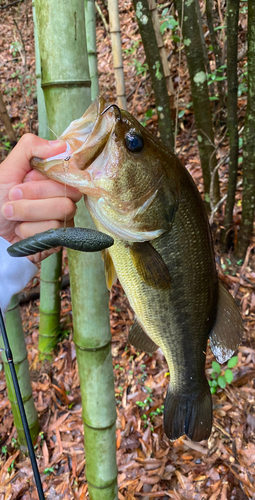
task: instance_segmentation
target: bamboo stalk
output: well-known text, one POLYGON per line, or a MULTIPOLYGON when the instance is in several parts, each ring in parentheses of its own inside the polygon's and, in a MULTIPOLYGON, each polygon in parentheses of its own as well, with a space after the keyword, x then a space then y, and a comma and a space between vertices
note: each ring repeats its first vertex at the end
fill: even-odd
POLYGON ((167 89, 170 100, 170 105, 171 109, 174 109, 174 97, 175 93, 171 76, 169 63, 166 52, 164 44, 163 37, 160 30, 159 15, 158 17, 157 5, 155 0, 148 0, 148 5, 151 12, 152 21, 156 37, 157 44, 162 62, 164 74, 166 82, 167 89))
MULTIPOLYGON (((84 419, 84 436, 86 456, 86 476, 91 500, 118 500, 115 432, 115 399, 112 362, 110 351, 111 339, 109 321, 108 296, 100 253, 92 254, 85 254, 75 251, 68 251, 73 312, 74 336, 77 352, 77 360, 81 386, 83 421, 84 419)), ((59 133, 74 119, 79 118, 90 103, 90 86, 85 33, 84 5, 83 0, 74 0, 64 3, 60 0, 35 0, 43 78, 42 79, 49 124, 59 133)), ((78 210, 75 219, 76 226, 85 227, 94 227, 82 199, 78 205, 78 210)))
MULTIPOLYGON (((105 282, 103 263, 100 254, 84 254, 80 260, 77 252, 69 251, 69 255, 72 254, 72 258, 69 262, 73 308, 74 336, 81 387, 82 403, 82 416, 84 424, 84 437, 86 457, 86 477, 88 482, 90 498, 94 500, 117 500, 118 496, 117 489, 117 474, 115 437, 116 431, 115 425, 116 415, 114 385, 111 351, 111 336, 109 320, 108 293, 105 282), (86 304, 86 311, 84 315, 84 304, 86 304), (82 287, 80 283, 87 284, 82 287)), ((88 213, 83 201, 79 205, 75 223, 91 228, 96 228, 88 213)))
MULTIPOLYGON (((40 309, 39 332, 39 336, 38 347, 41 360, 51 360, 53 350, 57 343, 60 330, 60 295, 62 267, 62 251, 53 254, 43 261, 41 265, 40 309)), ((48 140, 52 136, 49 129, 44 94, 41 85, 41 69, 40 54, 37 29, 35 8, 33 4, 34 35, 35 39, 36 71, 39 132, 39 136, 48 140)))
POLYGON ((40 359, 52 360, 52 352, 57 344, 60 331, 60 311, 61 303, 60 299, 62 266, 62 251, 55 254, 53 254, 45 260, 41 267, 40 284, 40 304, 39 308, 40 314, 38 350, 40 354, 40 359))
POLYGON ((124 76, 123 63, 121 41, 121 36, 118 5, 118 0, 108 0, 108 7, 111 39, 114 66, 115 78, 116 82, 117 100, 118 105, 123 109, 127 110, 126 96, 124 76))
MULTIPOLYGON (((26 346, 19 307, 18 295, 14 295, 11 300, 9 307, 6 313, 6 328, 9 342, 12 353, 23 402, 31 436, 33 443, 36 439, 39 432, 39 425, 38 418, 34 403, 28 363, 26 346)), ((27 452, 27 444, 13 384, 9 365, 4 352, 3 351, 2 356, 6 378, 8 397, 10 401, 14 420, 14 424, 16 428, 18 436, 18 440, 21 447, 22 451, 27 452)), ((1 336, 1 347, 3 347, 3 341, 1 336)))
POLYGON ((85 24, 86 32, 87 50, 88 56, 89 70, 91 82, 91 99, 94 100, 99 94, 98 69, 97 61, 96 38, 96 27, 95 4, 95 0, 85 0, 84 4, 85 6, 85 24))

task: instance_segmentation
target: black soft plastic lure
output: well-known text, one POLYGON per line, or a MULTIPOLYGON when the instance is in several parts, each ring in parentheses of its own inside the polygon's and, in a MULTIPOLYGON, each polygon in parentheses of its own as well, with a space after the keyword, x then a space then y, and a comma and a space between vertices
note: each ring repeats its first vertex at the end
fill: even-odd
POLYGON ((93 229, 81 228, 76 227, 74 228, 66 228, 52 229, 22 240, 14 244, 7 249, 9 255, 16 257, 20 257, 32 255, 45 250, 61 246, 84 252, 96 252, 112 246, 114 242, 113 238, 106 234, 93 229))

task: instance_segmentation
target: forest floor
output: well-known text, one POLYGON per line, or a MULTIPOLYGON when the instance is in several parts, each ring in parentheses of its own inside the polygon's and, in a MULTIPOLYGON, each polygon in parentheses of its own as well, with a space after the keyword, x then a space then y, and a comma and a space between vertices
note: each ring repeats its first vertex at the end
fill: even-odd
MULTIPOLYGON (((218 386, 213 398, 213 428, 211 436, 206 442, 194 443, 184 436, 171 443, 163 433, 162 408, 169 381, 168 367, 160 350, 151 355, 135 350, 127 341, 128 332, 133 319, 133 313, 119 284, 115 285, 110 294, 110 307, 117 416, 117 447, 119 500, 150 499, 240 500, 255 499, 255 366, 255 238, 251 243, 242 267, 235 262, 232 254, 221 254, 218 237, 224 216, 219 212, 212 222, 218 272, 220 277, 237 301, 243 316, 245 331, 243 341, 238 351, 238 363, 232 368, 233 382, 222 389, 218 386)), ((21 308, 32 380, 33 394, 40 421, 41 430, 36 451, 46 499, 88 499, 85 469, 81 400, 75 350, 72 338, 72 312, 69 287, 61 293, 61 321, 62 337, 51 365, 41 367, 38 358, 39 299, 23 304, 21 308)), ((8 1, 1 0, 0 88, 18 138, 25 132, 38 132, 32 8, 30 0, 4 8, 8 1)), ((157 119, 154 113, 154 101, 149 78, 146 73, 145 58, 131 2, 120 0, 120 11, 128 110, 145 123, 151 133, 157 134, 157 119)), ((1 364, 0 377, 0 500, 36 499, 37 495, 29 458, 23 456, 17 444, 17 435, 7 395, 4 371, 1 364)), ((183 52, 180 68, 178 66, 179 54, 170 37, 165 43, 167 52, 172 54, 170 61, 174 86, 177 91, 180 74, 179 112, 181 116, 176 144, 177 153, 192 175, 203 194, 202 180, 191 101, 188 73, 183 52)), ((97 16, 98 56, 101 94, 110 102, 115 102, 115 86, 110 37, 99 15, 97 16)), ((228 149, 224 120, 217 124, 216 142, 218 159, 224 158, 228 149)), ((237 239, 241 211, 241 188, 238 189, 234 214, 237 239)), ((219 171, 222 197, 226 192, 228 164, 223 163, 219 171)), ((8 153, 8 140, 0 123, 0 143, 2 160, 8 153)), ((245 90, 238 98, 240 127, 244 121, 246 99, 245 90)), ((212 362, 214 358, 208 345, 206 372, 208 379, 212 379, 212 362)), ((245 37, 247 20, 244 14, 240 22, 240 45, 245 37)), ((28 291, 38 286, 40 273, 29 285, 28 291)), ((68 272, 67 256, 64 252, 63 274, 68 272)), ((100 2, 106 21, 109 22, 105 5, 100 2)), ((244 67, 245 59, 240 62, 240 75, 244 67)), ((222 375, 228 366, 222 365, 222 375)))

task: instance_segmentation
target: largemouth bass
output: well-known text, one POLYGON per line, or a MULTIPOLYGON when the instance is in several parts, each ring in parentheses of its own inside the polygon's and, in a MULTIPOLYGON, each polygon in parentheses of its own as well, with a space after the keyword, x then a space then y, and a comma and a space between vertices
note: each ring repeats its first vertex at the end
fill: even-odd
POLYGON ((61 136, 68 144, 67 153, 44 160, 36 158, 32 159, 32 166, 51 178, 79 189, 84 195, 86 205, 98 229, 114 238, 114 246, 104 251, 104 256, 107 284, 110 289, 117 275, 122 285, 137 318, 129 333, 129 341, 136 347, 149 352, 161 348, 168 364, 170 373, 170 382, 164 406, 164 429, 167 436, 173 440, 184 434, 197 442, 209 437, 212 424, 212 403, 210 390, 205 374, 205 362, 208 337, 217 360, 222 363, 231 357, 239 345, 243 328, 237 306, 228 291, 219 283, 216 271, 212 240, 206 212, 201 198, 192 177, 174 154, 143 128, 133 116, 114 105, 107 106, 104 99, 99 97, 79 120, 73 121, 61 136))

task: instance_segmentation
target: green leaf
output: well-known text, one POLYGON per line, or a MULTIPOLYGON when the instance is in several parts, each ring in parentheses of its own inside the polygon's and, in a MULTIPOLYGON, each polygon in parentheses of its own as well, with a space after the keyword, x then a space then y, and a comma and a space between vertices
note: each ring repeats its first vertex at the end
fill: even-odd
POLYGON ((218 379, 216 380, 212 380, 211 385, 213 387, 217 387, 218 383, 218 379))
POLYGON ((175 43, 179 43, 180 41, 180 37, 176 35, 174 35, 171 37, 172 39, 175 43))
POLYGON ((212 361, 212 367, 215 372, 219 374, 221 373, 221 368, 218 362, 214 361, 212 361))
POLYGON ((210 388, 211 394, 215 394, 216 392, 216 388, 214 387, 212 387, 210 388))
POLYGON ((227 364, 228 368, 232 368, 236 366, 238 362, 238 356, 235 356, 230 359, 229 360, 227 364))
POLYGON ((168 8, 164 8, 162 12, 162 15, 163 17, 167 15, 168 13, 168 8))
POLYGON ((218 380, 218 384, 223 390, 226 386, 226 381, 224 377, 225 376, 219 376, 218 380))
POLYGON ((233 379, 233 374, 231 370, 232 369, 226 369, 225 373, 224 377, 225 376, 226 381, 228 384, 232 383, 233 379))
POLYGON ((218 374, 217 373, 213 371, 211 374, 211 378, 213 379, 217 379, 218 378, 218 374))

